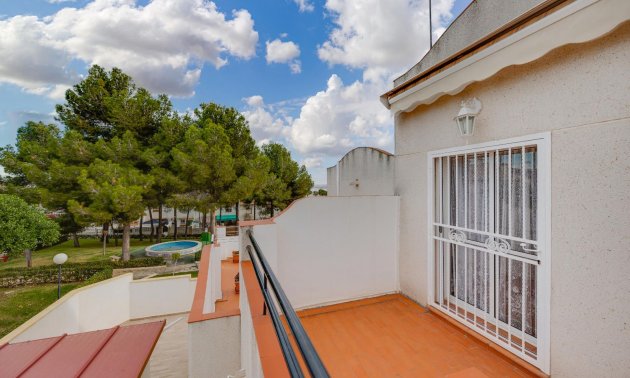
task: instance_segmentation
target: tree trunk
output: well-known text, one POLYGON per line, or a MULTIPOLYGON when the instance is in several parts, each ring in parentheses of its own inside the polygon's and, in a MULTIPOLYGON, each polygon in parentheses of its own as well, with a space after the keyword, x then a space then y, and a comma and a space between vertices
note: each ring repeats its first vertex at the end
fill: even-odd
POLYGON ((141 241, 143 241, 143 215, 145 214, 142 214, 140 218, 139 235, 140 242, 141 241))
POLYGON ((184 237, 187 238, 188 236, 188 227, 189 217, 190 209, 188 209, 186 213, 185 226, 184 237))
POLYGON ((130 224, 124 224, 123 226, 122 247, 122 257, 123 261, 129 261, 130 257, 130 224))
MULTIPOLYGON (((221 221, 222 223, 222 208, 223 210, 222 206, 219 210, 219 216, 220 222, 222 225, 221 221)), ((216 225, 216 222, 215 223, 216 225)))
POLYGON ((255 221, 256 219, 256 208, 257 206, 255 200, 254 202, 254 208, 253 217, 255 221))
POLYGON ((204 231, 207 231, 207 215, 205 211, 204 211, 202 219, 202 227, 204 231))
POLYGON ((240 211, 239 210, 240 205, 240 201, 238 201, 235 206, 235 210, 237 225, 239 220, 240 220, 239 215, 240 211))
POLYGON ((79 248, 80 246, 79 239, 77 233, 75 232, 76 233, 72 233, 73 245, 75 248, 79 248))
POLYGON ((177 240, 178 235, 178 231, 177 229, 178 225, 177 220, 177 209, 178 208, 174 207, 174 219, 173 217, 174 222, 174 226, 173 235, 174 240, 177 240))
POLYGON ((115 243, 115 247, 118 247, 118 237, 117 228, 114 228, 113 224, 113 220, 112 223, 112 230, 114 237, 115 243))
POLYGON ((102 238, 103 240, 103 255, 106 255, 107 239, 109 228, 109 223, 107 222, 103 224, 102 238))
POLYGON ((209 228, 210 233, 214 235, 215 234, 216 222, 216 210, 212 210, 211 212, 210 229, 209 228))
POLYGON ((30 249, 26 249, 24 252, 26 260, 26 264, 28 268, 31 268, 32 266, 32 253, 30 249))
POLYGON ((151 229, 150 230, 150 242, 153 243, 154 229, 152 211, 152 210, 149 206, 148 211, 149 209, 150 225, 151 229))
POLYGON ((274 207, 273 202, 271 202, 270 207, 270 213, 272 218, 273 218, 275 214, 274 213, 274 207))
POLYGON ((163 230, 162 221, 162 214, 163 206, 161 202, 158 207, 158 218, 157 237, 157 243, 160 243, 162 239, 163 230))

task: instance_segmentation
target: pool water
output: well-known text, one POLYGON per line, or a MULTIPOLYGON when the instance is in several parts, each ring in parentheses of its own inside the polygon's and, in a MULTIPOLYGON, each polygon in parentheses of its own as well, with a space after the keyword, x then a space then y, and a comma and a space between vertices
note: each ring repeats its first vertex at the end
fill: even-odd
POLYGON ((202 249, 202 243, 197 241, 187 240, 182 241, 173 241, 156 244, 150 246, 144 249, 147 256, 158 256, 166 258, 170 258, 173 253, 178 253, 183 256, 196 253, 202 249))
POLYGON ((151 249, 155 251, 176 251, 195 247, 197 244, 197 242, 189 241, 176 241, 172 242, 169 242, 152 246, 151 249))

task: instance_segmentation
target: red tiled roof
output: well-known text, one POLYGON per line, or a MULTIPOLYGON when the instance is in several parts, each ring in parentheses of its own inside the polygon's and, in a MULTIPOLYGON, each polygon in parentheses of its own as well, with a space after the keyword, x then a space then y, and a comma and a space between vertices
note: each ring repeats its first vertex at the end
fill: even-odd
POLYGON ((22 342, 0 346, 0 377, 66 377, 70 376, 99 377, 137 377, 141 375, 150 357, 164 326, 165 321, 160 321, 107 329, 22 342))

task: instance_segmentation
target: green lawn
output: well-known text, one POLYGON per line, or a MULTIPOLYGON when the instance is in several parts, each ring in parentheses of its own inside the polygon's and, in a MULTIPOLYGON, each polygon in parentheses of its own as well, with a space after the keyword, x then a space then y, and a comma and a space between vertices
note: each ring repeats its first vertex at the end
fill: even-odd
MULTIPOLYGON (((57 300, 57 284, 45 284, 47 285, 30 286, 15 288, 0 288, 0 337, 4 336, 57 300)), ((79 286, 81 283, 70 283, 62 285, 62 295, 79 286)))
MULTIPOLYGON (((81 239, 79 248, 73 247, 72 241, 67 241, 52 247, 46 248, 33 252, 33 266, 45 265, 49 265, 53 264, 52 259, 55 254, 62 252, 68 254, 68 262, 84 262, 91 261, 108 260, 110 255, 120 255, 122 251, 121 243, 120 239, 117 247, 114 246, 114 240, 110 241, 107 246, 105 255, 103 255, 102 248, 102 243, 97 239, 81 239)), ((143 256, 145 247, 152 244, 146 239, 142 242, 136 239, 131 239, 131 253, 133 257, 138 257, 143 256)), ((7 263, 0 262, 0 270, 12 267, 25 267, 26 263, 23 256, 16 256, 10 258, 7 263)))

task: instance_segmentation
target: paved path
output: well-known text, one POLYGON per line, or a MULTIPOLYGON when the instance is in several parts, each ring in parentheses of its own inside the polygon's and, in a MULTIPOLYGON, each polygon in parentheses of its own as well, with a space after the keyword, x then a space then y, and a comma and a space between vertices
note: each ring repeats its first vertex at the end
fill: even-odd
POLYGON ((181 313, 170 315, 152 317, 127 321, 124 325, 166 320, 166 325, 154 350, 149 363, 150 375, 151 378, 169 377, 188 377, 188 329, 187 325, 188 313, 181 313))

